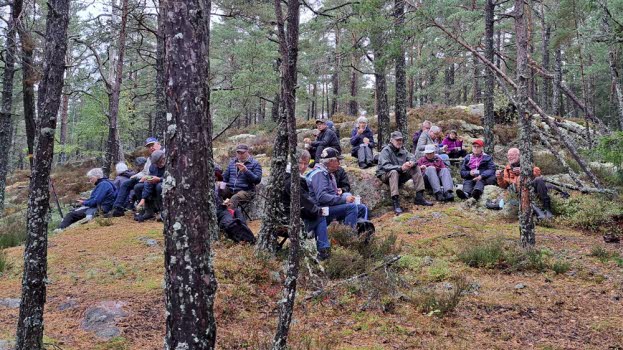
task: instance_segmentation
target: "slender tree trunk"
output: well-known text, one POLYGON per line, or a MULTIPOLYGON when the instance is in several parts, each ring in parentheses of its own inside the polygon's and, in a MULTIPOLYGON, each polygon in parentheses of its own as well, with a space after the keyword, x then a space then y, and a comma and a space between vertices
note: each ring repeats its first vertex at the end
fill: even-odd
POLYGON ((47 271, 47 238, 49 203, 49 178, 54 154, 54 137, 58 112, 61 101, 67 44, 67 30, 69 19, 69 0, 48 0, 48 8, 52 9, 47 14, 45 40, 43 76, 38 91, 38 108, 40 116, 34 161, 29 189, 27 224, 28 235, 24 252, 24 262, 21 299, 16 338, 17 342, 16 350, 38 350, 43 349, 44 322, 43 318, 46 295, 47 271))
POLYGON ((384 43, 381 33, 374 33, 370 39, 374 55, 373 67, 374 65, 375 89, 376 99, 375 103, 376 111, 378 118, 378 142, 377 145, 379 153, 389 140, 391 131, 387 91, 386 70, 386 53, 384 50, 384 43))
MULTIPOLYGON (((501 30, 498 29, 497 31, 495 44, 496 50, 501 56, 502 53, 502 34, 501 30)), ((494 62, 497 68, 501 68, 501 59, 499 56, 495 56, 495 60, 494 62)))
MULTIPOLYGON (((615 92, 618 120, 621 130, 623 130, 623 91, 621 87, 621 79, 618 71, 617 64, 617 60, 615 50, 612 44, 608 44, 608 59, 612 82, 613 87, 615 92)), ((602 27, 607 36, 610 37, 612 33, 608 19, 607 8, 602 4, 604 12, 602 19, 602 27)))
MULTIPOLYGON (((294 174, 298 161, 296 154, 297 143, 295 106, 296 100, 297 65, 299 32, 299 1, 288 1, 287 34, 284 30, 284 23, 280 0, 275 0, 275 9, 277 21, 280 51, 282 56, 282 64, 283 77, 282 81, 285 118, 287 127, 288 150, 290 155, 290 164, 294 174)), ((290 326, 294 307, 299 269, 299 235, 301 230, 300 207, 300 183, 293 173, 291 185, 290 222, 288 233, 290 244, 286 277, 282 293, 283 297, 279 306, 279 319, 272 349, 277 350, 286 349, 290 326)))
POLYGON ((214 349, 216 337, 216 323, 213 310, 217 284, 212 263, 211 243, 218 233, 214 197, 214 175, 212 145, 212 123, 210 118, 209 54, 211 0, 187 0, 183 2, 171 0, 161 0, 161 9, 164 15, 163 24, 165 39, 165 65, 167 112, 171 115, 167 130, 167 170, 163 187, 164 200, 165 274, 166 335, 164 348, 168 350, 181 349, 214 349))
POLYGON ((519 219, 521 243, 523 247, 530 247, 535 245, 535 231, 530 198, 530 185, 533 180, 533 163, 531 137, 531 123, 527 108, 528 100, 529 69, 528 68, 528 36, 525 15, 525 8, 523 0, 515 0, 515 29, 517 48, 517 111, 519 118, 521 159, 520 158, 521 173, 519 189, 520 201, 519 219))
POLYGON ((26 30, 24 17, 17 23, 17 29, 19 33, 21 46, 22 76, 22 88, 24 115, 29 163, 32 170, 33 165, 33 155, 34 149, 35 131, 37 127, 37 118, 36 114, 34 85, 38 80, 38 76, 34 62, 34 54, 35 42, 29 32, 26 30))
POLYGON ((331 112, 331 116, 337 113, 339 108, 339 89, 340 83, 339 74, 341 65, 339 48, 340 42, 340 37, 341 29, 336 25, 335 33, 335 37, 334 70, 332 76, 332 93, 331 112))
POLYGON ((166 98, 165 89, 166 83, 164 71, 165 69, 165 40, 163 28, 163 23, 164 19, 161 10, 158 13, 158 29, 156 37, 157 42, 156 45, 156 88, 155 86, 156 101, 153 136, 154 136, 160 140, 166 148, 165 137, 167 123, 166 116, 166 98))
MULTIPOLYGON (((411 73, 410 75, 409 73, 408 84, 408 90, 409 108, 414 108, 415 88, 415 77, 413 73, 411 73)), ((410 45, 409 53, 408 55, 409 63, 409 67, 413 67, 414 63, 414 50, 413 45, 410 45)))
MULTIPOLYGON (((349 104, 349 114, 353 116, 358 115, 358 104, 357 100, 358 90, 358 73, 356 69, 359 62, 359 58, 354 49, 351 55, 351 65, 350 90, 350 96, 351 98, 349 104)), ((356 39, 353 35, 353 45, 357 44, 356 43, 356 39)))
MULTIPOLYGON (((494 128, 495 124, 494 109, 494 94, 495 82, 494 73, 489 67, 485 67, 485 83, 483 100, 484 98, 484 120, 483 122, 484 132, 485 152, 489 154, 493 154, 495 149, 494 128)), ((485 7, 485 56, 489 61, 494 62, 494 32, 495 10, 495 4, 494 0, 486 0, 485 7)))
POLYGON ((274 97, 273 102, 271 108, 271 117, 272 121, 277 122, 279 119, 280 102, 281 96, 280 98, 280 93, 277 93, 274 97))
POLYGON ((4 60, 5 64, 2 85, 2 93, 0 111, 0 216, 3 212, 4 206, 6 180, 9 168, 10 152, 12 141, 12 121, 13 91, 15 68, 15 57, 17 52, 16 35, 16 24, 21 13, 22 9, 22 2, 18 0, 11 7, 11 14, 8 26, 6 42, 6 49, 4 53, 4 60))
POLYGON ((552 111, 555 116, 562 117, 564 114, 562 110, 563 103, 562 98, 561 81, 562 83, 562 52, 559 46, 555 51, 555 69, 553 89, 552 104, 552 111))
MULTIPOLYGON (((61 147, 61 151, 58 158, 59 163, 62 164, 66 162, 67 156, 64 146, 67 144, 68 122, 69 98, 70 91, 69 84, 65 83, 63 91, 61 107, 60 118, 61 122, 60 129, 60 138, 59 143, 61 147)), ((69 43, 68 46, 66 60, 66 66, 71 67, 71 63, 72 59, 71 54, 71 47, 69 43)), ((67 68, 65 77, 71 76, 71 69, 72 68, 67 68)))
POLYGON ((118 125, 118 120, 120 93, 123 77, 123 67, 127 32, 126 32, 128 12, 128 0, 122 0, 122 7, 121 22, 118 45, 118 55, 116 61, 115 73, 109 96, 109 131, 105 165, 103 169, 106 176, 109 174, 112 168, 117 162, 122 161, 124 157, 120 141, 118 125))
MULTIPOLYGON (((549 48, 551 33, 551 25, 546 23, 545 16, 545 7, 543 1, 541 4, 541 16, 542 38, 542 65, 545 70, 550 70, 550 48, 549 48)), ((541 104, 547 113, 551 113, 552 112, 550 100, 550 96, 552 93, 552 84, 551 79, 543 77, 543 84, 541 94, 541 104)))
POLYGON ((481 92, 480 83, 479 79, 480 73, 479 63, 475 56, 473 62, 473 99, 474 103, 480 103, 481 101, 481 92))
POLYGON ((314 81, 312 95, 312 106, 311 110, 312 118, 313 119, 317 118, 317 81, 314 81))
POLYGON ((395 75, 396 79, 395 86, 396 91, 395 100, 395 113, 396 129, 400 131, 405 135, 408 135, 407 105, 406 76, 405 52, 403 40, 404 34, 404 0, 394 0, 394 24, 395 34, 400 44, 395 57, 395 75))

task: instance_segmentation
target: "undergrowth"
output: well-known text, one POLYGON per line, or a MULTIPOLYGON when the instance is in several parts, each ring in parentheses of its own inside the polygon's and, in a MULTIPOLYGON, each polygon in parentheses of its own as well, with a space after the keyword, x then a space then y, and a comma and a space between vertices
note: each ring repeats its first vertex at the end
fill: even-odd
POLYGON ((573 196, 568 199, 564 199, 552 195, 553 212, 559 216, 555 221, 565 226, 589 231, 599 233, 606 233, 619 235, 623 234, 623 203, 618 199, 614 200, 606 195, 593 194, 589 195, 573 196))
POLYGON ((0 249, 13 247, 18 246, 24 243, 26 239, 27 235, 26 220, 22 213, 18 213, 1 219, 0 222, 0 249))
POLYGON ((6 269, 7 271, 8 267, 9 264, 7 260, 6 253, 2 250, 0 250, 0 274, 2 274, 6 269))
POLYGON ((458 305, 463 296, 470 290, 470 284, 464 276, 456 276, 452 278, 448 288, 443 288, 443 290, 439 290, 439 288, 429 287, 423 287, 416 289, 413 295, 413 301, 417 306, 418 310, 431 316, 435 315, 440 317, 445 316, 452 312, 458 305))
POLYGON ((623 267, 623 259, 618 252, 614 251, 609 251, 604 248, 600 246, 593 246, 589 255, 589 256, 597 258, 600 262, 605 263, 609 261, 614 261, 619 267, 623 267))

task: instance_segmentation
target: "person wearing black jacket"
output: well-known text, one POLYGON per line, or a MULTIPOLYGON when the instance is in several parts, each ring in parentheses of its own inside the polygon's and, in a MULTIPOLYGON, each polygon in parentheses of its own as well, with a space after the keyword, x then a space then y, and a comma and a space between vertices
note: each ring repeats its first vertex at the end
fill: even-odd
POLYGON ((316 127, 320 132, 313 143, 309 138, 304 139, 304 142, 310 145, 309 149, 309 153, 314 155, 314 159, 317 161, 320 157, 320 155, 325 148, 331 147, 335 149, 341 154, 341 149, 340 142, 335 132, 328 128, 325 120, 321 119, 316 119, 316 127))
POLYGON ((336 172, 334 174, 336 180, 336 184, 338 188, 338 193, 340 189, 341 191, 340 195, 344 194, 345 193, 350 193, 351 188, 348 177, 344 168, 340 166, 336 172))
MULTIPOLYGON (((328 233, 326 217, 322 215, 322 209, 315 205, 314 201, 310 198, 308 185, 303 175, 307 169, 311 156, 308 151, 304 150, 299 153, 298 161, 299 180, 301 187, 300 195, 301 217, 305 224, 305 228, 307 232, 313 231, 316 238, 316 242, 318 253, 317 258, 321 261, 328 259, 330 256, 330 242, 328 238, 328 233)), ((289 217, 289 213, 291 193, 290 190, 292 174, 287 172, 284 182, 284 190, 282 198, 282 202, 286 211, 284 216, 289 217)))

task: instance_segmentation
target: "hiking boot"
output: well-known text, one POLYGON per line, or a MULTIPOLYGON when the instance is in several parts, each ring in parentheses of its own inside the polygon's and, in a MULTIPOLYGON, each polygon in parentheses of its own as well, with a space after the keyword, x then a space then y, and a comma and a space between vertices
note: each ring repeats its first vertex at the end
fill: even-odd
POLYGON ((474 189, 472 195, 472 197, 476 199, 476 200, 480 200, 479 199, 483 193, 483 191, 478 189, 474 189))
POLYGON ((143 213, 143 214, 138 216, 136 219, 138 222, 142 222, 153 219, 155 216, 155 212, 152 210, 154 209, 146 208, 143 213))
POLYGON ((399 197, 397 194, 396 196, 392 196, 392 202, 395 214, 398 215, 402 214, 403 212, 402 208, 400 206, 400 202, 399 197))
MULTIPOLYGON (((533 204, 531 204, 532 210, 533 208, 534 215, 536 215, 536 219, 539 220, 544 220, 548 217, 546 217, 546 213, 540 208, 533 204)), ((551 213, 550 214, 551 216, 551 213)))
POLYGON ((434 195, 437 201, 442 202, 445 200, 445 196, 444 196, 443 192, 439 191, 440 192, 436 192, 434 195))
POLYGON ((367 163, 363 162, 359 162, 358 165, 361 169, 366 169, 368 167, 367 163))
POLYGON ((320 261, 324 261, 330 258, 330 248, 323 248, 318 250, 317 259, 320 261))
POLYGON ((457 188, 456 193, 459 198, 464 200, 469 198, 469 193, 464 192, 462 189, 458 189, 457 188))
POLYGON ((108 216, 106 217, 121 217, 125 215, 125 212, 123 208, 115 207, 112 212, 111 212, 107 214, 108 216))
POLYGON ((444 201, 449 202, 455 201, 454 200, 454 196, 452 192, 451 191, 447 191, 444 196, 444 201))
POLYGON ((420 191, 416 193, 416 196, 414 202, 416 205, 427 206, 433 206, 433 203, 432 203, 428 201, 424 198, 424 191, 420 191))

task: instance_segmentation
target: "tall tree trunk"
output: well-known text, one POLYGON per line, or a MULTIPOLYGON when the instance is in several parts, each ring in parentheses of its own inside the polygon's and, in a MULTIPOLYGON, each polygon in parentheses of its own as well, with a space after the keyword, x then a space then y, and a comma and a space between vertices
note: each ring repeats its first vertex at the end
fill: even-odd
POLYGON ((33 164, 33 155, 34 149, 35 131, 37 127, 37 118, 36 114, 34 85, 38 80, 38 76, 34 62, 34 54, 35 42, 30 33, 26 30, 24 17, 17 23, 17 29, 19 33, 21 48, 22 74, 22 86, 23 104, 28 154, 29 163, 32 170, 33 164))
POLYGON ((12 117, 13 95, 13 88, 15 69, 15 56, 17 51, 16 36, 16 24, 22 11, 22 2, 17 0, 11 8, 11 14, 8 25, 6 43, 6 50, 4 56, 5 65, 2 84, 2 93, 0 111, 0 215, 3 213, 4 207, 6 180, 9 168, 10 152, 12 141, 12 117))
POLYGON ((562 117, 564 114, 563 110, 562 91, 561 87, 562 77, 562 51, 560 47, 557 47, 555 51, 555 68, 553 89, 552 104, 552 111, 554 116, 562 117))
MULTIPOLYGON (((584 117, 586 125, 586 137, 588 141, 588 146, 590 150, 592 147, 592 140, 590 131, 590 127, 588 114, 590 114, 590 108, 588 104, 588 88, 586 80, 582 47, 582 42, 580 38, 577 8, 576 1, 574 0, 573 3, 574 19, 576 39, 578 43, 578 54, 580 69, 580 73, 582 89, 582 97, 584 104, 586 108, 584 117)), ((577 107, 575 110, 577 111, 577 107)))
POLYGON ((520 160, 521 173, 519 190, 520 202, 519 219, 521 243, 523 247, 531 247, 535 245, 535 231, 530 198, 530 185, 533 180, 533 164, 531 134, 531 123, 529 114, 527 109, 528 99, 529 70, 528 65, 528 35, 525 14, 525 6, 523 0, 515 0, 515 29, 517 49, 517 111, 519 118, 521 159, 520 160))
POLYGON ((109 119, 109 131, 105 165, 103 169, 106 176, 109 174, 112 168, 118 161, 123 161, 124 157, 120 141, 118 125, 118 121, 120 93, 123 77, 123 68, 127 31, 126 33, 128 12, 128 0, 122 0, 122 7, 121 22, 118 45, 118 55, 116 58, 116 66, 114 69, 114 78, 109 95, 108 117, 109 119))
POLYGON ((401 131, 404 135, 408 135, 407 104, 405 51, 403 42, 404 34, 404 0, 394 0, 394 29, 396 38, 399 43, 395 58, 395 75, 396 79, 395 86, 396 91, 395 100, 395 113, 396 129, 401 131))
POLYGON ((387 90, 386 72, 387 66, 386 60, 385 43, 383 42, 382 33, 373 33, 370 39, 373 50, 374 58, 373 64, 374 68, 375 86, 375 93, 376 97, 375 101, 375 105, 378 121, 378 142, 377 144, 379 153, 388 141, 389 142, 391 130, 390 129, 390 121, 388 101, 387 90))
MULTIPOLYGON (((615 92, 619 126, 623 131, 623 91, 621 87, 621 79, 618 71, 616 55, 613 43, 608 43, 608 59, 612 82, 613 87, 615 92)), ((602 4, 604 12, 602 19, 602 27, 607 36, 610 37, 612 34, 612 32, 608 18, 608 11, 604 4, 602 4)))
POLYGON ((43 337, 44 325, 43 316, 46 297, 47 269, 47 238, 49 203, 49 178, 54 154, 54 137, 58 112, 61 101, 67 44, 67 30, 69 19, 69 0, 48 0, 48 10, 46 24, 43 74, 38 93, 38 109, 40 117, 33 167, 29 189, 27 223, 28 236, 25 244, 21 299, 16 338, 16 350, 43 350, 43 337))
POLYGON ((337 113, 339 108, 339 87, 340 83, 339 74, 341 65, 339 48, 340 42, 340 29, 336 24, 335 33, 335 42, 334 65, 334 70, 332 76, 332 99, 330 113, 331 116, 337 113))
MULTIPOLYGON (((413 73, 409 74, 408 83, 408 90, 409 108, 414 108, 415 88, 415 76, 413 73)), ((413 67, 414 63, 414 50, 413 45, 410 45, 409 53, 408 55, 409 63, 409 67, 413 67)))
MULTIPOLYGON (((61 164, 65 163, 67 159, 67 155, 65 151, 65 147, 67 142, 68 124, 69 96, 70 98, 69 84, 66 82, 64 85, 61 107, 60 118, 61 123, 60 128, 60 135, 59 144, 61 147, 61 151, 58 158, 58 162, 61 164)), ((66 60, 66 66, 71 67, 71 63, 72 59, 71 54, 71 47, 69 43, 68 46, 66 60)), ((71 68, 68 68, 66 71, 65 77, 71 76, 71 68)))
POLYGON ((312 106, 311 111, 312 119, 318 118, 317 117, 317 85, 318 85, 317 81, 314 81, 312 95, 312 106))
POLYGON ((451 104, 451 83, 450 70, 450 66, 446 66, 444 70, 444 102, 446 106, 450 106, 451 104))
POLYGON ((295 175, 298 161, 296 154, 297 143, 295 106, 296 100, 297 66, 299 31, 299 12, 300 2, 292 0, 288 2, 287 34, 284 30, 284 23, 280 0, 275 0, 275 6, 281 55, 283 64, 282 68, 283 74, 282 84, 283 90, 284 110, 286 118, 288 146, 291 168, 293 172, 291 184, 290 223, 288 233, 290 244, 286 277, 282 293, 283 297, 279 306, 279 319, 272 347, 273 350, 287 349, 287 343, 294 305, 299 271, 299 235, 301 230, 300 207, 300 183, 295 175))
POLYGON ((474 103, 480 103, 481 101, 481 91, 479 78, 480 74, 480 70, 479 63, 476 57, 474 55, 473 60, 473 99, 474 103))
POLYGON ((210 18, 211 0, 187 0, 183 2, 171 0, 161 0, 161 9, 164 16, 163 25, 165 38, 165 66, 167 110, 171 117, 167 129, 167 172, 163 190, 164 196, 165 278, 166 331, 164 348, 168 350, 179 349, 214 349, 216 337, 216 323, 213 310, 217 284, 212 263, 211 241, 217 236, 218 227, 214 199, 214 175, 212 145, 212 123, 209 114, 210 109, 209 64, 210 18))
MULTIPOLYGON (((351 63, 350 90, 349 113, 350 115, 354 116, 358 115, 358 104, 357 100, 358 90, 358 73, 356 69, 358 65, 359 61, 359 57, 356 53, 356 50, 352 50, 351 57, 351 63)), ((353 45, 355 45, 357 41, 354 35, 353 38, 353 45)))
MULTIPOLYGON (((485 79, 484 94, 483 98, 484 102, 484 130, 485 152, 489 154, 493 154, 495 149, 494 128, 495 124, 494 109, 494 96, 495 80, 494 73, 489 67, 485 67, 485 79)), ((495 4, 494 0, 486 0, 485 7, 485 56, 489 61, 494 62, 494 38, 495 4)))
POLYGON ((271 118, 273 122, 277 122, 279 120, 280 112, 279 114, 280 106, 280 102, 281 96, 280 98, 280 93, 276 93, 274 97, 273 102, 271 108, 271 118))
POLYGON ((161 11, 158 11, 158 29, 156 37, 157 42, 156 45, 156 86, 155 88, 156 100, 153 135, 161 141, 166 148, 165 137, 167 123, 166 116, 166 98, 165 89, 166 83, 164 71, 165 69, 165 40, 163 28, 163 23, 164 19, 161 11))
MULTIPOLYGON (((546 23, 545 16, 544 4, 542 1, 541 6, 541 16, 542 38, 542 65, 545 70, 550 70, 550 49, 551 25, 546 23)), ((541 94, 541 104, 547 113, 551 113, 552 112, 550 100, 550 96, 552 93, 552 84, 551 79, 543 77, 543 84, 541 94)))

